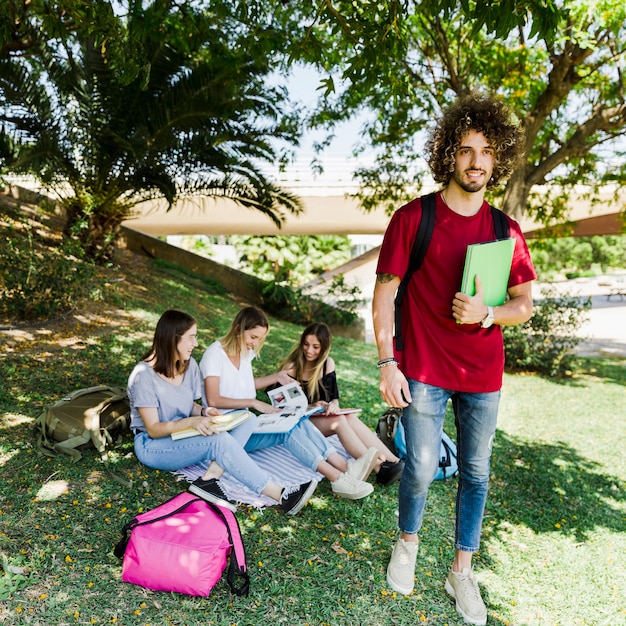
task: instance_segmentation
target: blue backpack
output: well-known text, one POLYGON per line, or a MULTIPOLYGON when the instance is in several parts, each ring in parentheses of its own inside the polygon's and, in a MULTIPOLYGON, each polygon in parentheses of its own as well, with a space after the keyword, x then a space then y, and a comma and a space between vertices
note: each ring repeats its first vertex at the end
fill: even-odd
MULTIPOLYGON (((443 431, 440 449, 439 468, 435 476, 434 480, 438 480, 447 478, 456 474, 458 470, 456 445, 447 434, 443 431)), ((404 429, 402 424, 399 420, 394 440, 397 456, 403 460, 406 456, 406 446, 404 429)))
MULTIPOLYGON (((398 457, 402 459, 406 458, 406 446, 404 429, 401 422, 402 409, 396 408, 390 408, 380 417, 376 428, 376 432, 379 437, 398 457)), ((444 431, 440 449, 439 468, 434 479, 437 480, 444 479, 452 476, 458 472, 457 455, 457 450, 456 445, 444 431)))

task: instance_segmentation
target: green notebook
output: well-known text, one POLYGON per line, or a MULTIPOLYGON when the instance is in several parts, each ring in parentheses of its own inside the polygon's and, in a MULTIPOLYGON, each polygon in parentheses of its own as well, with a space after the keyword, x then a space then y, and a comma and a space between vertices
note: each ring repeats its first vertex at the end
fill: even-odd
POLYGON ((468 245, 461 287, 461 292, 471 296, 475 295, 475 276, 478 275, 482 284, 484 295, 484 304, 491 306, 497 306, 503 304, 506 298, 509 277, 515 244, 515 237, 500 240, 468 245))

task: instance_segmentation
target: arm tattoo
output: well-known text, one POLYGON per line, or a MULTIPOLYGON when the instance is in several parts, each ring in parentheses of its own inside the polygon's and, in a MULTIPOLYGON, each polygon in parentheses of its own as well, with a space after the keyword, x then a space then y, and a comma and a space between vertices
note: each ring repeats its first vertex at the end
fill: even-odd
POLYGON ((396 278, 397 277, 393 274, 387 273, 377 273, 376 280, 380 283, 386 283, 390 282, 396 278))

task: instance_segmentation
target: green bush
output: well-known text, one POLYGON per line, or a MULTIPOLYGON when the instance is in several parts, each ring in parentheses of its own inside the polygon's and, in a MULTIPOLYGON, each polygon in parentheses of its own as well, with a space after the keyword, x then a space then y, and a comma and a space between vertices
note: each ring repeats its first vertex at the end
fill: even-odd
POLYGON ((313 295, 306 294, 302 288, 290 285, 284 276, 279 272, 275 279, 268 282, 262 292, 262 304, 265 311, 270 314, 290 322, 303 325, 313 321, 325 323, 332 326, 337 325, 347 326, 354 322, 358 315, 356 309, 362 301, 359 288, 347 286, 343 275, 339 275, 333 278, 325 292, 313 295), (334 305, 328 304, 323 299, 333 300, 334 305))
POLYGON ((534 302, 534 316, 523 325, 503 326, 506 359, 505 366, 508 371, 531 371, 550 376, 563 376, 576 367, 576 357, 573 350, 583 339, 576 333, 588 318, 588 312, 591 307, 591 297, 583 298, 557 293, 554 287, 542 289, 541 298, 534 302))
POLYGON ((322 235, 315 236, 303 235, 294 235, 280 236, 234 236, 229 238, 240 256, 241 269, 264 280, 275 281, 278 273, 290 286, 301 286, 327 271, 337 267, 350 259, 350 244, 348 236, 322 235))
POLYGON ((304 321, 304 316, 300 309, 303 296, 302 289, 290 286, 279 273, 274 280, 268 281, 261 294, 263 308, 268 314, 277 316, 284 320, 299 324, 304 321))
POLYGON ((549 280, 550 276, 560 273, 575 277, 586 275, 592 275, 609 271, 613 268, 623 268, 626 264, 626 235, 608 235, 606 236, 580 237, 569 237, 538 239, 532 239, 528 242, 535 268, 543 280, 549 280))
POLYGON ((68 240, 57 247, 39 245, 32 231, 12 228, 4 232, 6 244, 0 250, 0 316, 7 322, 39 321, 54 318, 66 313, 76 306, 77 302, 88 293, 89 284, 95 273, 95 266, 82 258, 80 245, 76 242, 68 240))

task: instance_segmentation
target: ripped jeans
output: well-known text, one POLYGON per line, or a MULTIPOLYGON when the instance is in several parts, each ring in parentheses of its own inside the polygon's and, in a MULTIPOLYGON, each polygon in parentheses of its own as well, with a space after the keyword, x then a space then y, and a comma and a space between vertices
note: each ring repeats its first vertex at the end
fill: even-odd
POLYGON ((412 403, 404 409, 402 419, 406 440, 407 456, 399 488, 399 526, 401 531, 408 534, 414 534, 420 531, 427 494, 438 468, 440 445, 447 402, 451 399, 454 410, 457 438, 458 484, 456 503, 455 550, 474 552, 479 549, 482 523, 487 494, 493 438, 495 434, 500 391, 487 393, 471 393, 457 392, 429 385, 413 380, 409 380, 412 403))

